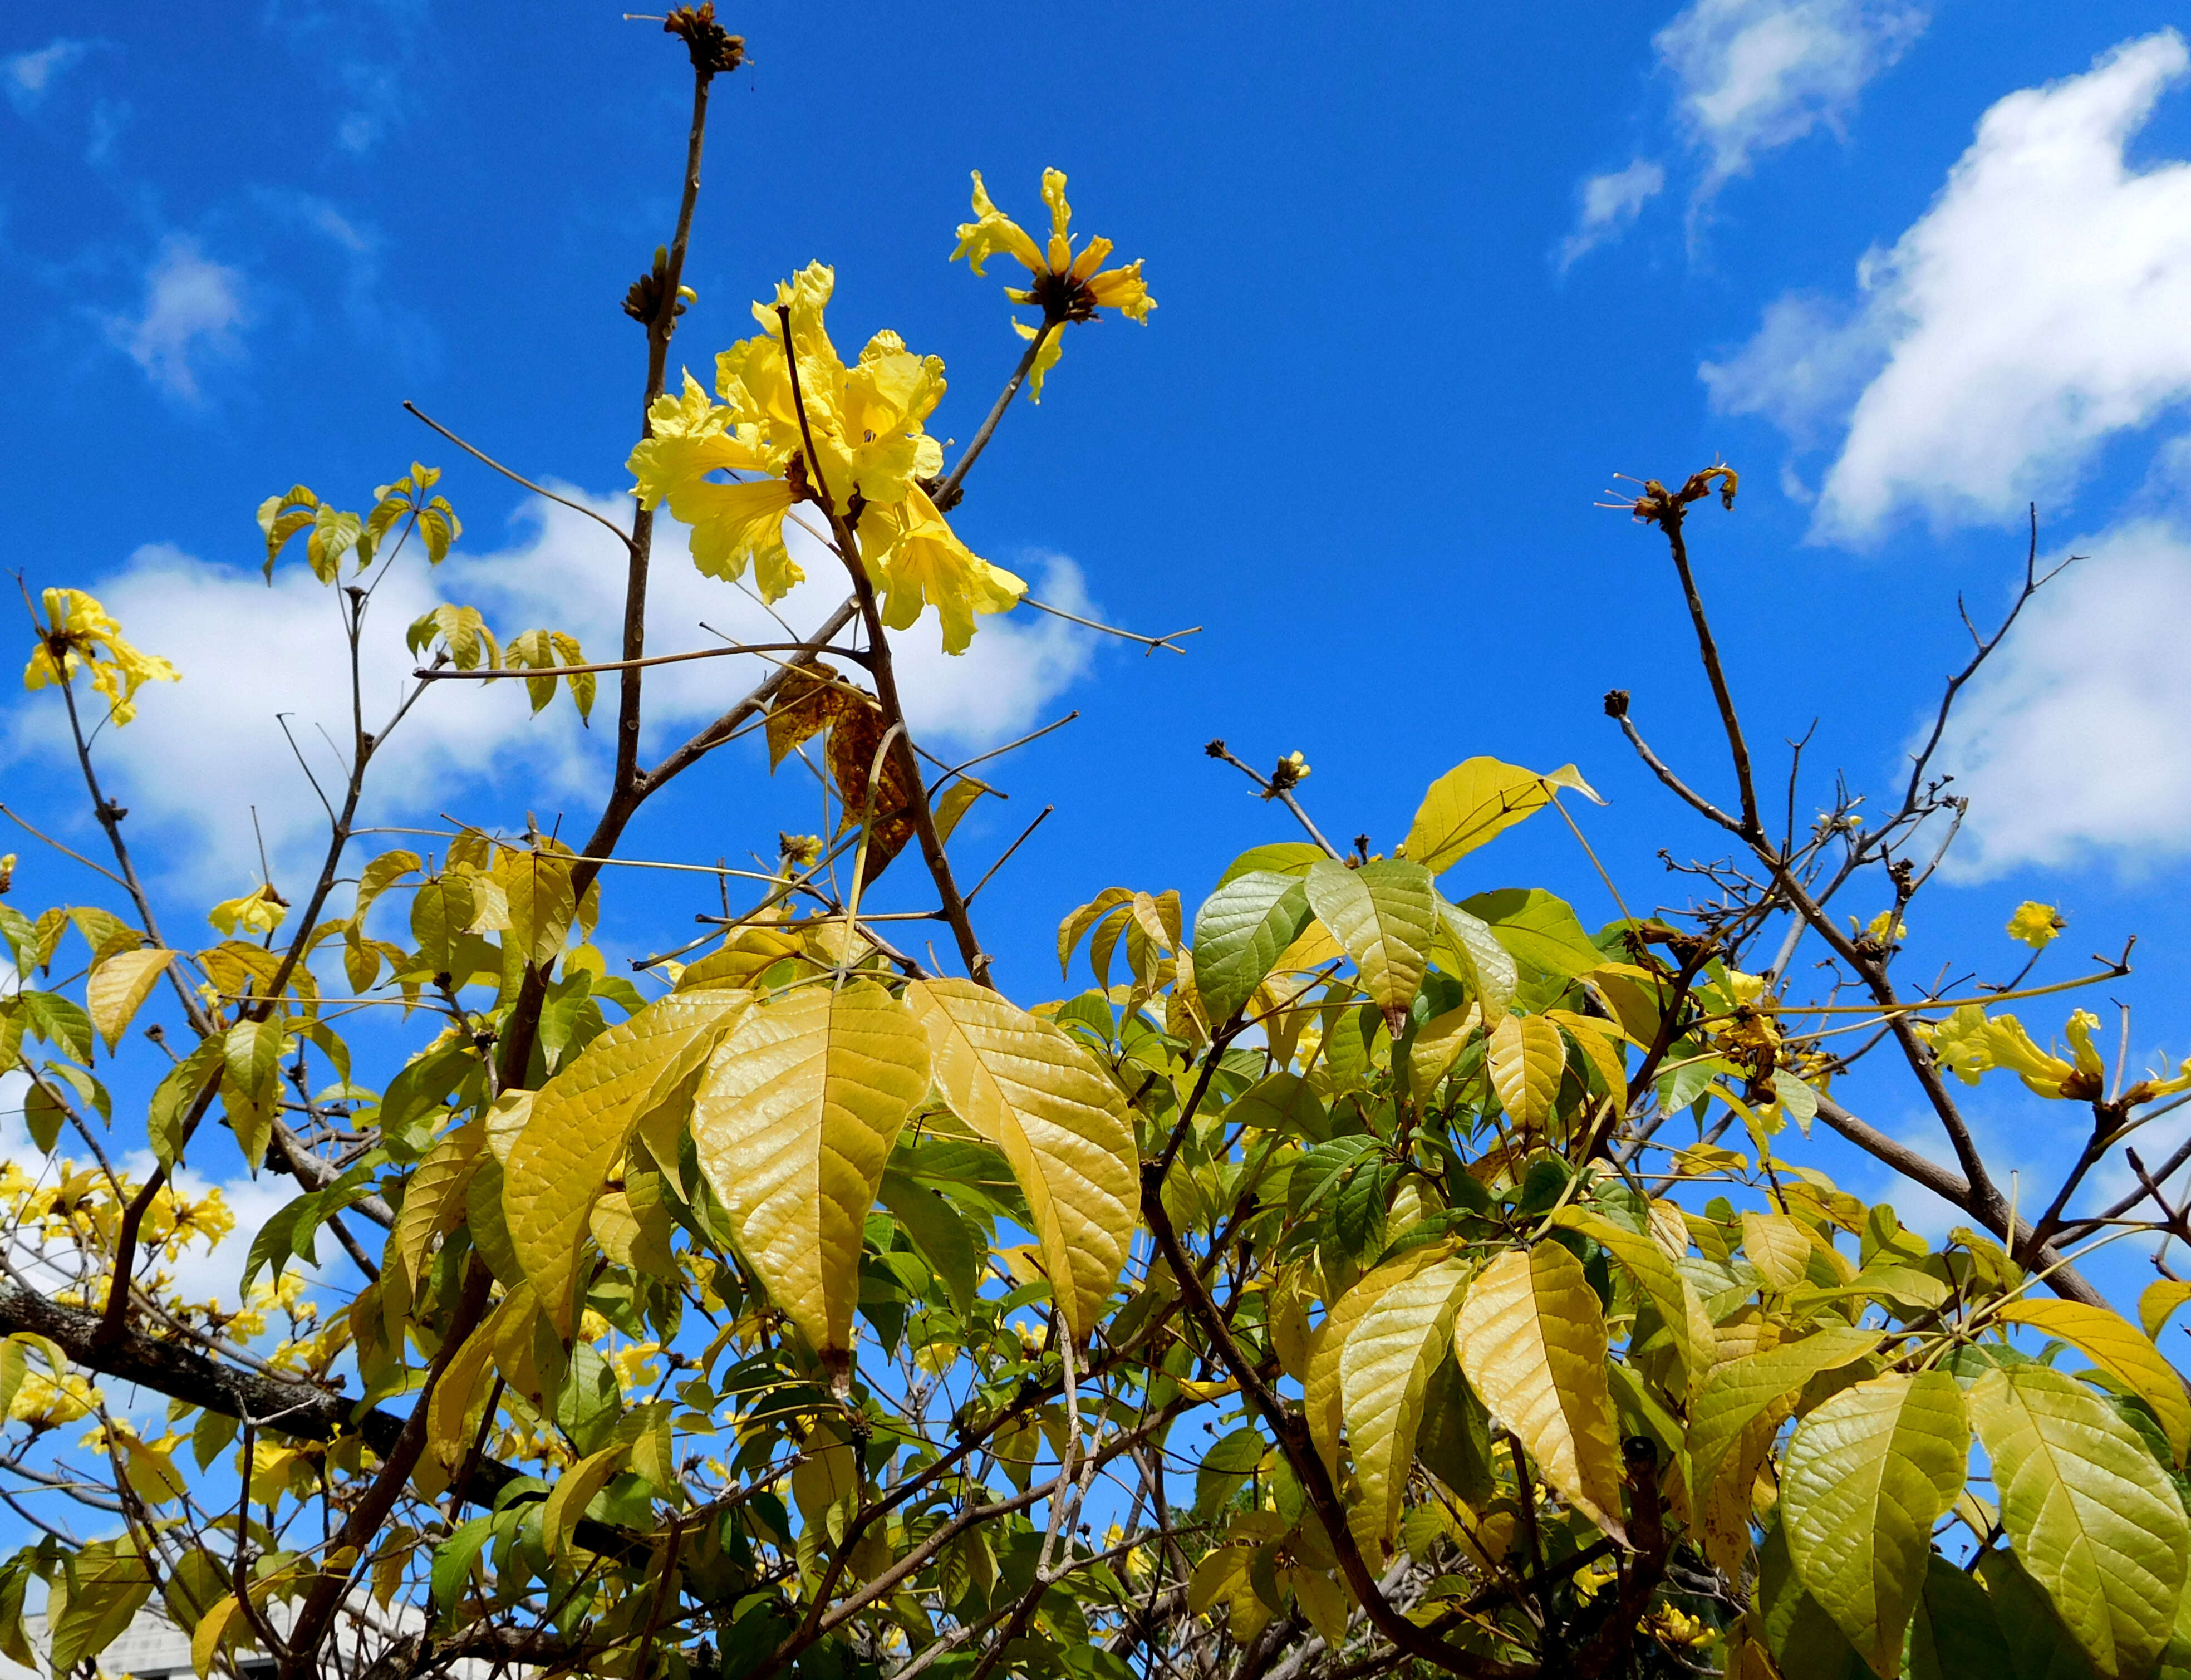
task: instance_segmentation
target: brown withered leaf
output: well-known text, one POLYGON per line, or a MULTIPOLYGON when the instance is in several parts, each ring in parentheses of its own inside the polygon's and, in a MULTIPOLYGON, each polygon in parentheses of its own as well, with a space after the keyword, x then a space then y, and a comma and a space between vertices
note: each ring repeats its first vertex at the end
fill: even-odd
MULTIPOLYGON (((844 809, 839 833, 857 827, 868 808, 869 777, 885 730, 879 708, 839 691, 839 700, 828 732, 827 763, 844 809)), ((915 831, 910 789, 899 751, 895 746, 885 762, 874 797, 874 824, 862 881, 872 881, 902 849, 915 831)))
POLYGON ((765 729, 772 771, 796 748, 822 732, 850 698, 839 685, 842 680, 833 669, 811 658, 791 665, 773 698, 765 729))

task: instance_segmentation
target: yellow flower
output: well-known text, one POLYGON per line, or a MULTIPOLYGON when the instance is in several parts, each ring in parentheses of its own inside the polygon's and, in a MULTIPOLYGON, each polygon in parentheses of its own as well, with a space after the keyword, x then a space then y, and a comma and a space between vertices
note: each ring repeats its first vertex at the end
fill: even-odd
POLYGON ((121 726, 134 719, 136 690, 146 681, 178 681, 179 675, 167 659, 143 652, 123 639, 120 626, 94 596, 74 589, 48 589, 42 593, 47 623, 40 627, 40 640, 24 675, 26 690, 68 682, 80 668, 89 667, 95 689, 107 698, 113 722, 121 726))
POLYGON ((703 573, 735 581, 751 566, 764 598, 777 600, 804 577, 784 544, 783 522, 802 502, 823 509, 835 527, 854 532, 863 568, 885 597, 885 623, 904 629, 930 605, 937 608, 948 652, 963 652, 973 634, 975 615, 1010 610, 1026 589, 1022 580, 977 557, 959 540, 921 486, 942 470, 942 448, 924 427, 947 389, 941 359, 913 355, 896 332, 876 333, 851 366, 841 362, 822 319, 834 288, 834 271, 817 262, 777 288, 775 303, 753 306, 764 332, 724 351, 717 360, 717 405, 687 373, 681 393, 659 397, 650 413, 652 435, 635 447, 629 461, 643 506, 663 505, 692 529, 693 559, 703 573), (757 475, 741 481, 721 481, 721 472, 757 475), (781 310, 788 311, 790 348, 788 356, 781 310))
POLYGON ((2091 1040, 2099 1018, 2087 1011, 2074 1011, 2065 1028, 2076 1060, 2071 1062, 2038 1047, 2015 1016, 1987 1017, 1978 1005, 1966 1005, 1932 1028, 1929 1040, 1935 1057, 1967 1084, 1977 1085, 1983 1072, 1997 1068, 2014 1071, 2029 1090, 2046 1097, 2097 1101, 2105 1091, 2105 1068, 2091 1040))
POLYGON ((2057 908, 2033 901, 2026 901, 2019 906, 2006 925, 2006 931, 2012 938, 2024 943, 2036 950, 2043 949, 2067 925, 2066 919, 2057 908))
POLYGON ((979 170, 973 173, 972 207, 977 219, 958 227, 959 244, 951 259, 966 258, 973 272, 982 276, 987 259, 1001 253, 1016 259, 1030 271, 1030 283, 1025 288, 1005 288, 1014 303, 1040 307, 1044 323, 1040 328, 1015 321, 1015 328, 1024 339, 1044 339, 1028 381, 1029 399, 1039 402, 1044 377, 1058 359, 1064 324, 1096 319, 1099 308, 1111 308, 1143 325, 1155 304, 1141 276, 1142 260, 1107 271, 1101 266, 1113 248, 1109 239, 1094 236, 1076 255, 1069 235, 1071 208, 1065 195, 1067 178, 1061 170, 1045 169, 1041 193, 1051 215, 1051 232, 1045 248, 998 208, 989 196, 979 170))
POLYGON ((884 592, 883 620, 889 628, 903 629, 917 620, 925 601, 937 609, 946 652, 963 653, 974 633, 974 614, 1010 611, 1026 591, 1023 579, 976 556, 957 538, 925 493, 914 487, 897 503, 868 510, 861 524, 869 570, 884 592))
POLYGON ((278 929, 286 915, 287 903, 269 883, 246 896, 216 904, 209 913, 208 920, 226 936, 238 937, 240 929, 244 935, 268 935, 278 929))

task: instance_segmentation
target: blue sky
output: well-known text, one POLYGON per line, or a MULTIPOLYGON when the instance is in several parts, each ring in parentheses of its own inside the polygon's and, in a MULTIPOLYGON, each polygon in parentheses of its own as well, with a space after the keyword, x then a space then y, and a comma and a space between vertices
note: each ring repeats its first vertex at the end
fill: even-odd
MULTIPOLYGON (((997 286, 945 262, 976 167, 1007 209, 1031 217, 1044 165, 1070 172, 1078 224, 1146 259, 1156 314, 1075 331, 1043 406, 1012 413, 956 523, 982 552, 1137 629, 1206 626, 1185 660, 1014 621, 985 629, 965 662, 915 648, 919 715, 942 749, 978 748, 1078 707, 1082 720, 1010 761, 1010 804, 970 820, 965 851, 976 872, 1043 804, 1059 809, 982 903, 1014 992, 1050 996, 1057 918, 1114 881, 1202 896, 1233 853, 1285 828, 1200 748, 1219 736, 1254 762, 1302 749, 1319 822, 1389 848, 1431 777, 1473 753, 1581 768, 1612 803, 1585 818, 1633 905, 1679 897, 1655 859, 1715 848, 1630 759, 1599 702, 1621 686, 1662 750, 1712 788, 1726 782, 1661 544, 1595 503, 1616 471, 1675 478, 1722 453, 1745 475, 1736 512, 1699 511, 1692 539, 1756 740, 1767 748, 1821 720, 1807 762, 1881 790, 1961 647, 1955 596, 1990 618, 2021 564, 2023 506, 2040 502, 2046 550, 2090 555, 2018 629, 1951 747, 1976 800, 1962 877, 1920 901, 1911 968, 2006 965, 2000 924, 2025 896, 2064 905, 2077 956, 2142 933, 2134 1058, 2191 1052, 2184 858, 2191 834, 2191 73, 2164 3, 1665 0, 1657 6, 1078 9, 1055 21, 1021 7, 755 7, 736 14, 755 64, 719 87, 689 279, 700 293, 672 356, 704 371, 773 280, 815 257, 835 265, 839 343, 887 324, 948 361, 954 388, 934 429, 968 436, 1018 351, 997 286)), ((402 600, 471 599, 510 629, 550 622, 607 651, 614 557, 576 521, 539 515, 401 413, 407 397, 517 467, 613 504, 635 429, 644 345, 617 303, 671 225, 689 83, 674 45, 610 8, 361 4, 113 14, 22 3, 0 25, 0 434, 14 470, 7 547, 30 584, 91 587, 186 676, 109 746, 112 772, 179 908, 248 888, 254 803, 282 874, 301 874, 313 806, 270 715, 336 721, 316 586, 257 584, 257 501, 298 480, 353 504, 416 457, 448 467, 464 555, 402 600)), ((443 692, 401 744, 384 817, 589 822, 602 743, 500 698, 443 692)), ((731 855, 813 823, 811 794, 746 755, 711 760, 634 838, 653 856, 731 855)), ((1613 909, 1564 829, 1540 821, 1482 854, 1464 890, 1544 881, 1596 922, 1613 909)), ((0 717, 9 800, 51 811, 64 796, 46 719, 19 698, 0 717)), ((652 645, 674 650, 757 615, 674 561, 652 645)), ((634 893, 608 931, 628 950, 687 937, 697 901, 634 893)), ((714 662, 661 683, 665 738, 705 717, 734 679, 714 662)), ((1989 1088, 1977 1108, 2006 1158, 2045 1159, 2044 1118, 1989 1088)), ((83 891, 27 847, 18 903, 83 891)), ((1900 1095, 1881 1090, 1881 1125, 1924 1136, 1900 1095)))

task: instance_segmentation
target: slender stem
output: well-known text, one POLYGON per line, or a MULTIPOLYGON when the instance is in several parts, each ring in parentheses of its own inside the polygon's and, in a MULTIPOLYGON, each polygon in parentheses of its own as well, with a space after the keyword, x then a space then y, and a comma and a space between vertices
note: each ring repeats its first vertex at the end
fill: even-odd
POLYGON ((450 668, 418 669, 413 675, 421 681, 555 679, 579 675, 631 670, 660 665, 746 653, 796 652, 805 655, 818 652, 863 662, 869 657, 864 650, 834 647, 815 648, 805 642, 742 644, 629 659, 566 666, 534 667, 509 667, 463 670, 450 668))
MULTIPOLYGON (((678 294, 701 180, 701 166, 712 71, 696 66, 686 162, 677 222, 663 271, 654 319, 647 323, 648 355, 646 380, 641 407, 641 437, 652 436, 651 409, 665 388, 667 356, 680 305, 678 294)), ((636 509, 628 545, 629 558, 620 657, 625 662, 638 662, 645 654, 646 601, 655 514, 643 504, 636 509)), ((641 667, 627 663, 621 678, 614 786, 619 792, 635 784, 640 775, 638 756, 641 721, 641 667)))
POLYGON ((1750 755, 1717 648, 1687 557, 1679 509, 1661 522, 1682 588, 1704 663, 1727 737, 1736 774, 1742 812, 1741 834, 1761 846, 1764 840, 1750 755))
POLYGON ((936 488, 932 498, 940 511, 948 512, 961 499, 965 478, 987 444, 1033 366, 1050 335, 1061 329, 1061 324, 1045 321, 1027 348, 987 418, 955 466, 936 488))
POLYGON ((603 515, 583 504, 558 494, 502 464, 418 408, 414 403, 407 400, 401 406, 415 418, 493 470, 547 500, 583 515, 609 531, 629 552, 633 544, 633 538, 603 515))

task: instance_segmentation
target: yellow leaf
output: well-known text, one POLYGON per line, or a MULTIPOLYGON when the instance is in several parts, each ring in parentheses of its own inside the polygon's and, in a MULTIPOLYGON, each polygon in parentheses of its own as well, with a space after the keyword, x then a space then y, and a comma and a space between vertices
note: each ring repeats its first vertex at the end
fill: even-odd
POLYGON ((1741 1216, 1744 1252, 1773 1289, 1785 1293, 1806 1283, 1812 1245, 1799 1222, 1786 1216, 1744 1211, 1741 1216))
POLYGON ((1625 1542, 1620 1514, 1623 1473, 1618 1429, 1604 1369, 1609 1345, 1598 1301, 1578 1261, 1557 1242, 1545 1241, 1530 1251, 1505 1250, 1471 1285, 1455 1324, 1455 1341, 1464 1373, 1485 1404, 1507 1424, 1536 1461, 1545 1480, 1609 1535, 1625 1542))
POLYGON ((435 1237, 447 1234, 463 1216, 465 1204, 464 1192, 476 1165, 485 1135, 485 1125, 475 1120, 457 1129, 434 1146, 412 1173, 389 1241, 388 1254, 400 1267, 407 1290, 414 1290, 424 1277, 428 1247, 435 1237))
POLYGON ((1571 765, 1544 776, 1492 758, 1481 756, 1466 760, 1434 782, 1425 795, 1402 848, 1405 856, 1437 875, 1459 859, 1551 802, 1554 788, 1570 788, 1598 803, 1603 803, 1571 765))
POLYGON ((2182 1468, 2191 1445, 2191 1399, 2181 1375, 2147 1336, 2115 1313, 2103 1308, 2069 1301, 2023 1299, 2006 1305, 2000 1315, 2005 1321, 2028 1324, 2068 1342, 2130 1387, 2153 1409, 2172 1449, 2176 1466, 2182 1468))
MULTIPOLYGON (((1852 1329, 1828 1329, 1798 1341, 1784 1342, 1717 1364, 1700 1385, 1691 1409, 1689 1438, 1692 1487, 1702 1490, 1712 1483, 1727 1451, 1751 1423, 1816 1375, 1851 1364, 1878 1346, 1880 1332, 1852 1329)), ((1761 1333, 1773 1330, 1768 1322, 1751 1328, 1761 1333)))
POLYGON ((628 1443, 617 1443, 594 1453, 565 1472, 548 1496, 542 1516, 541 1534, 543 1549, 552 1561, 590 1502, 623 1465, 632 1449, 628 1443))
POLYGON ((1487 1059, 1490 1079, 1509 1117, 1523 1130, 1542 1130, 1550 1119, 1565 1065, 1565 1045, 1556 1028, 1542 1017, 1508 1015, 1492 1033, 1487 1059))
POLYGON ((239 1609, 239 1602, 232 1592, 219 1599, 202 1615, 191 1637, 191 1657, 193 1667, 200 1680, 207 1680, 217 1658, 227 1626, 239 1609))
POLYGON ((1711 1367, 1716 1348, 1712 1326, 1695 1289, 1675 1267, 1658 1238, 1637 1233, 1603 1216, 1570 1204, 1558 1211, 1556 1222, 1596 1240, 1631 1274, 1667 1325, 1687 1384, 1693 1388, 1711 1367))
POLYGON ((1419 1426, 1425 1385, 1449 1345, 1452 1316, 1470 1273, 1464 1262, 1448 1258, 1386 1290, 1347 1334, 1338 1358, 1341 1404, 1361 1497, 1348 1518, 1358 1545, 1373 1562, 1392 1547, 1419 1426))
POLYGON ((1303 1615, 1324 1641, 1328 1649, 1336 1651, 1345 1644, 1349 1613, 1349 1598, 1344 1588, 1327 1574, 1297 1566, 1284 1572, 1284 1583, 1291 1587, 1303 1615))
POLYGON ((435 1497, 455 1473, 469 1449, 475 1421, 470 1415, 484 1397, 484 1379, 492 1355, 497 1322, 514 1296, 470 1334, 444 1368, 428 1402, 428 1447, 414 1475, 426 1497, 435 1497), (438 1475, 424 1475, 430 1466, 438 1475))
POLYGON ((794 1503, 810 1524, 822 1525, 827 1510, 859 1487, 858 1466, 854 1449, 834 1425, 826 1421, 816 1424, 803 1444, 801 1459, 791 1472, 790 1482, 794 1503))
POLYGON ((860 979, 834 991, 811 986, 747 1011, 714 1050, 696 1090, 691 1125, 700 1164, 730 1216, 740 1248, 777 1304, 800 1328, 838 1385, 848 1383, 863 1233, 889 1155, 906 1118, 928 1091, 930 1059, 927 1038, 904 1005, 873 982, 860 979))
POLYGON ((1409 1089, 1417 1102, 1426 1102, 1458 1059, 1471 1038, 1481 1030, 1484 1014, 1479 1004, 1472 1002, 1465 1006, 1441 1013, 1424 1023, 1416 1032, 1409 1057, 1409 1089))
POLYGON ((111 1052, 173 956, 170 951, 153 946, 117 954, 101 963, 87 984, 86 1002, 91 1021, 111 1052))
POLYGON ((1689 1236, 1687 1222, 1679 1207, 1670 1201, 1654 1199, 1650 1204, 1650 1227, 1653 1237, 1671 1258, 1678 1260, 1687 1256, 1689 1249, 1689 1236))
POLYGON ((2148 1336, 2157 1343, 2159 1336, 2175 1311, 2191 1297, 2191 1279, 2164 1279, 2151 1284, 2141 1295, 2139 1307, 2141 1324, 2148 1336))
POLYGON ((748 1007, 750 995, 738 991, 709 990, 663 998, 599 1036, 538 1091, 528 1121, 509 1150, 504 1193, 504 1216, 517 1257, 559 1333, 567 1339, 572 1329, 572 1290, 591 1207, 635 1126, 661 1092, 683 1081, 748 1007))
POLYGON ((1603 1080, 1608 1092, 1625 1099, 1628 1079, 1619 1047, 1626 1036, 1618 1023, 1562 1009, 1547 1011, 1545 1018, 1563 1029, 1603 1080))
POLYGON ((1313 1441, 1335 1478, 1338 1468, 1340 1437, 1346 1422, 1341 1375, 1342 1351, 1352 1330, 1389 1290, 1444 1257, 1444 1249, 1426 1244, 1374 1269, 1343 1294, 1328 1310, 1312 1341, 1304 1390, 1304 1413, 1313 1441))
POLYGON ((800 935, 765 925, 753 925, 743 929, 717 950, 686 966, 679 975, 674 989, 680 994, 704 989, 748 988, 762 972, 785 957, 798 954, 803 947, 800 935))
POLYGON ((1003 1151, 1026 1198, 1061 1318, 1078 1345, 1087 1344, 1126 1260, 1139 1217, 1138 1151, 1133 1125, 1115 1085, 1081 1045, 1061 1030, 970 982, 942 979, 911 984, 907 997, 927 1035, 937 1085, 958 1117, 1003 1151))

